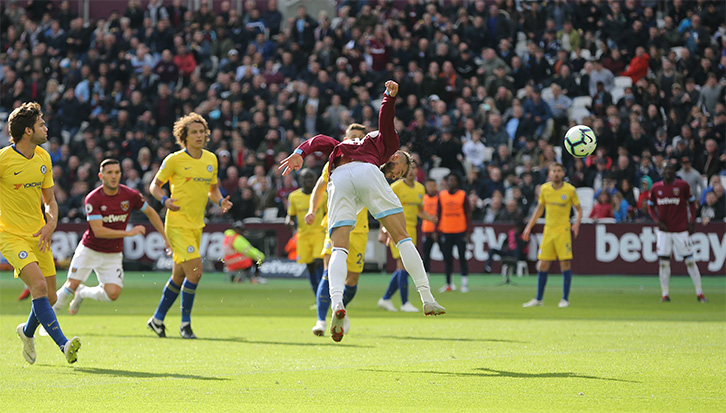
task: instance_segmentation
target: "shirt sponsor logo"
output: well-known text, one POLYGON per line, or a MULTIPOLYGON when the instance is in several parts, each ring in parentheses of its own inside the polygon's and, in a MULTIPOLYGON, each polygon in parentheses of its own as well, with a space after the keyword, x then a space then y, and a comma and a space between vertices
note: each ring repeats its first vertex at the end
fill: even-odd
POLYGON ((680 198, 658 198, 657 201, 657 205, 679 205, 680 203, 680 198))
POLYGON ((187 177, 186 180, 186 182, 194 181, 195 182, 202 182, 211 184, 211 178, 193 177, 187 177))
POLYGON ((127 219, 128 215, 129 214, 117 215, 112 214, 103 217, 102 220, 105 223, 110 223, 123 222, 127 219))
POLYGON ((42 183, 43 182, 32 182, 30 183, 18 184, 14 184, 15 188, 14 189, 16 190, 21 188, 21 187, 25 189, 32 188, 40 187, 42 183))

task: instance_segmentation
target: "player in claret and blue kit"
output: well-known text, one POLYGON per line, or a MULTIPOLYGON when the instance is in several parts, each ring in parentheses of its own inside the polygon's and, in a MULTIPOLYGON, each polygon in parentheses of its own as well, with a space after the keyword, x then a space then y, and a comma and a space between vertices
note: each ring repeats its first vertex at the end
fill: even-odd
POLYGON ((693 232, 696 215, 696 204, 688 183, 675 177, 676 169, 674 163, 668 163, 663 170, 663 180, 654 184, 651 189, 648 205, 649 214, 657 224, 656 234, 657 238, 656 245, 659 258, 659 275, 662 292, 661 302, 670 302, 669 291, 669 280, 671 272, 670 261, 672 252, 681 257, 685 257, 685 261, 688 273, 692 280, 695 288, 698 301, 704 303, 708 301, 703 294, 700 272, 693 256, 692 245, 690 236, 693 232))
POLYGON ((99 176, 103 184, 89 193, 85 199, 85 210, 89 227, 76 249, 70 265, 66 282, 57 292, 58 299, 53 308, 57 313, 70 302, 69 314, 75 315, 84 299, 88 298, 103 302, 115 301, 122 291, 124 275, 122 263, 123 257, 123 238, 145 233, 145 226, 137 225, 130 230, 126 230, 132 210, 142 211, 158 232, 163 236, 168 251, 170 247, 161 219, 156 211, 148 205, 140 193, 120 183, 121 171, 119 160, 107 159, 101 162, 99 176), (91 272, 95 272, 99 282, 96 287, 89 287, 84 284, 91 272))

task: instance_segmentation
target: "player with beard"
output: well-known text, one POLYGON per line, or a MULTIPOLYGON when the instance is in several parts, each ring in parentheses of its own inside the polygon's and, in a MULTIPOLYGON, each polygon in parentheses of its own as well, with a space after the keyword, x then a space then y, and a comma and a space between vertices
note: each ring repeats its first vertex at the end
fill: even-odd
POLYGON ((400 141, 394 128, 395 98, 398 91, 398 84, 387 80, 385 93, 379 115, 379 131, 370 132, 362 139, 352 139, 341 142, 329 136, 318 135, 304 142, 288 157, 281 162, 280 167, 283 171, 283 176, 301 168, 305 156, 318 151, 329 155, 330 179, 328 186, 329 231, 333 247, 329 267, 330 291, 333 313, 331 325, 331 337, 338 343, 346 332, 347 314, 343 301, 343 293, 347 270, 346 262, 348 255, 349 237, 356 220, 356 215, 363 207, 367 207, 371 214, 385 226, 399 249, 404 266, 411 275, 423 301, 425 315, 445 314, 445 308, 438 304, 431 293, 429 281, 420 256, 407 231, 401 203, 385 179, 397 179, 407 174, 411 161, 410 154, 400 150, 400 141))

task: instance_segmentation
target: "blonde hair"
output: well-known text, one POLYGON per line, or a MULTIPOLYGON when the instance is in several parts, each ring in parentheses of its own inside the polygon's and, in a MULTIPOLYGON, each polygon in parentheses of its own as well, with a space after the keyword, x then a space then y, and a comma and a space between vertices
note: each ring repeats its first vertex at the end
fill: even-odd
POLYGON ((208 139, 210 132, 208 124, 204 117, 194 112, 192 112, 187 115, 182 117, 175 122, 173 128, 173 135, 176 139, 176 142, 182 147, 186 148, 186 144, 189 126, 193 123, 199 123, 203 125, 206 139, 208 139))

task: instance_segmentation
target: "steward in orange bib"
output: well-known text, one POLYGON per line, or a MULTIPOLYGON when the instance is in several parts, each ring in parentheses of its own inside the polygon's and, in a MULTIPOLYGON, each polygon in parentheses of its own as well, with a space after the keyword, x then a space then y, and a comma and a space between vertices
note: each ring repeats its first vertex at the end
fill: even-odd
MULTIPOLYGON (((425 268, 427 272, 430 272, 430 253, 433 246, 437 239, 437 225, 429 221, 423 220, 421 225, 422 247, 422 256, 425 268)), ((423 198, 423 211, 433 216, 437 216, 439 199, 436 181, 433 179, 427 179, 425 183, 425 190, 426 192, 423 198)))
MULTIPOLYGON (((224 233, 225 237, 223 241, 225 273, 229 275, 232 281, 243 282, 245 277, 245 272, 256 264, 254 272, 265 259, 265 255, 260 251, 252 246, 246 238, 242 235, 245 231, 244 226, 241 222, 236 222, 233 229, 226 230, 224 233)), ((252 283, 266 283, 265 279, 255 275, 250 276, 252 283)))
POLYGON ((460 177, 454 173, 447 175, 448 190, 439 192, 438 215, 439 221, 438 228, 440 235, 440 244, 445 263, 446 285, 441 288, 441 292, 457 290, 452 280, 453 264, 453 246, 457 247, 462 278, 461 283, 461 292, 468 292, 468 266, 466 258, 466 244, 470 234, 471 226, 470 222, 471 212, 465 192, 460 189, 460 177))

